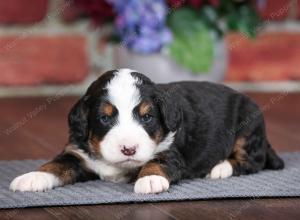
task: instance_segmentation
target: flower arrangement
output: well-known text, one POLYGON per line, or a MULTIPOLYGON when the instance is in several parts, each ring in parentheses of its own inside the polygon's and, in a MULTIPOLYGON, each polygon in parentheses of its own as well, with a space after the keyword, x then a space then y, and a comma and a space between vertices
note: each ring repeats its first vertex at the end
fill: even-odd
POLYGON ((165 26, 166 16, 168 12, 168 8, 164 0, 131 0, 127 1, 115 0, 108 0, 113 6, 117 14, 115 22, 117 33, 121 38, 122 42, 129 48, 135 52, 140 53, 146 54, 160 51, 163 46, 171 42, 171 33, 169 29, 165 26))
POLYGON ((252 4, 252 1, 242 0, 139 0, 105 0, 75 0, 81 3, 85 10, 90 10, 91 17, 97 22, 109 19, 114 11, 114 21, 115 32, 121 43, 129 49, 136 53, 145 54, 156 53, 162 51, 166 53, 178 63, 195 73, 208 71, 211 67, 214 56, 214 48, 215 42, 222 37, 224 32, 229 31, 239 31, 250 37, 255 36, 256 27, 260 21, 252 4), (102 7, 106 9, 106 13, 97 13, 102 7))

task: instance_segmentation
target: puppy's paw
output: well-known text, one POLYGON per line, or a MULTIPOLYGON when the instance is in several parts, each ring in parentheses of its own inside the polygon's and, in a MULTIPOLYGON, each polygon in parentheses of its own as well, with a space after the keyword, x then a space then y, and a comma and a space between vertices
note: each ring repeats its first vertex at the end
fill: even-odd
POLYGON ((165 177, 157 175, 152 175, 148 176, 145 176, 138 179, 135 184, 134 188, 134 192, 137 193, 143 194, 158 193, 166 191, 169 189, 169 182, 165 177))
POLYGON ((232 176, 233 172, 233 168, 231 164, 226 160, 218 164, 213 168, 208 176, 209 178, 214 179, 220 179, 227 178, 231 176, 232 176))
POLYGON ((37 171, 35 172, 30 172, 15 178, 11 183, 10 186, 10 190, 15 191, 23 191, 21 192, 27 191, 31 191, 35 192, 39 191, 43 191, 54 188, 55 187, 61 185, 61 183, 59 179, 54 175, 53 174, 44 172, 37 171))

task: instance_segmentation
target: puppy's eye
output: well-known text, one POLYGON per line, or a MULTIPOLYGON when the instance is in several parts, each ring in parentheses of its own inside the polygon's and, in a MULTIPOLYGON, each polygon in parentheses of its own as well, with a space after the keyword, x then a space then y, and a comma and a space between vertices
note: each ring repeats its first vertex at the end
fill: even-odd
POLYGON ((104 115, 100 117, 100 121, 104 124, 106 124, 110 123, 112 118, 111 117, 111 116, 104 115))
POLYGON ((152 121, 153 117, 153 116, 149 114, 145 114, 144 116, 141 116, 141 121, 144 123, 148 123, 152 121))

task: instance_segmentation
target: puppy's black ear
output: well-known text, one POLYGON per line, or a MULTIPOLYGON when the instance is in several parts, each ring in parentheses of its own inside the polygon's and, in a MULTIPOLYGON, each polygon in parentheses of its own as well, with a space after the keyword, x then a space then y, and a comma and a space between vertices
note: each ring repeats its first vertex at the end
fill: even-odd
POLYGON ((86 95, 80 99, 72 108, 68 116, 69 132, 69 142, 72 143, 76 144, 84 142, 88 139, 88 119, 89 109, 87 105, 87 102, 88 96, 86 95))
POLYGON ((105 83, 106 83, 114 76, 115 70, 111 70, 106 72, 100 76, 97 80, 92 83, 87 90, 86 94, 74 105, 70 112, 68 117, 69 131, 69 142, 75 144, 86 144, 88 139, 89 134, 88 121, 89 110, 89 106, 93 106, 93 103, 95 103, 95 99, 92 97, 99 97, 103 87, 105 83))
POLYGON ((180 124, 182 116, 180 107, 176 102, 176 101, 172 95, 172 94, 167 91, 158 88, 156 91, 156 96, 155 100, 157 103, 160 109, 161 114, 166 127, 172 132, 176 131, 180 124))

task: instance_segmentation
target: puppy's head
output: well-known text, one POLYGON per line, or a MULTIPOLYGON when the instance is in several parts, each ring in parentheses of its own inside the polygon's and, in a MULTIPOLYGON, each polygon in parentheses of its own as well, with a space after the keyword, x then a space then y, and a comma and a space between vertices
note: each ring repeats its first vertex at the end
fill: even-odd
POLYGON ((168 149, 172 143, 180 120, 180 110, 175 106, 170 94, 159 88, 148 78, 141 74, 128 69, 121 69, 107 72, 104 74, 90 86, 87 92, 75 105, 69 114, 70 142, 78 145, 96 158, 100 158, 113 165, 121 167, 130 168, 138 167, 155 157, 155 154, 168 149))

